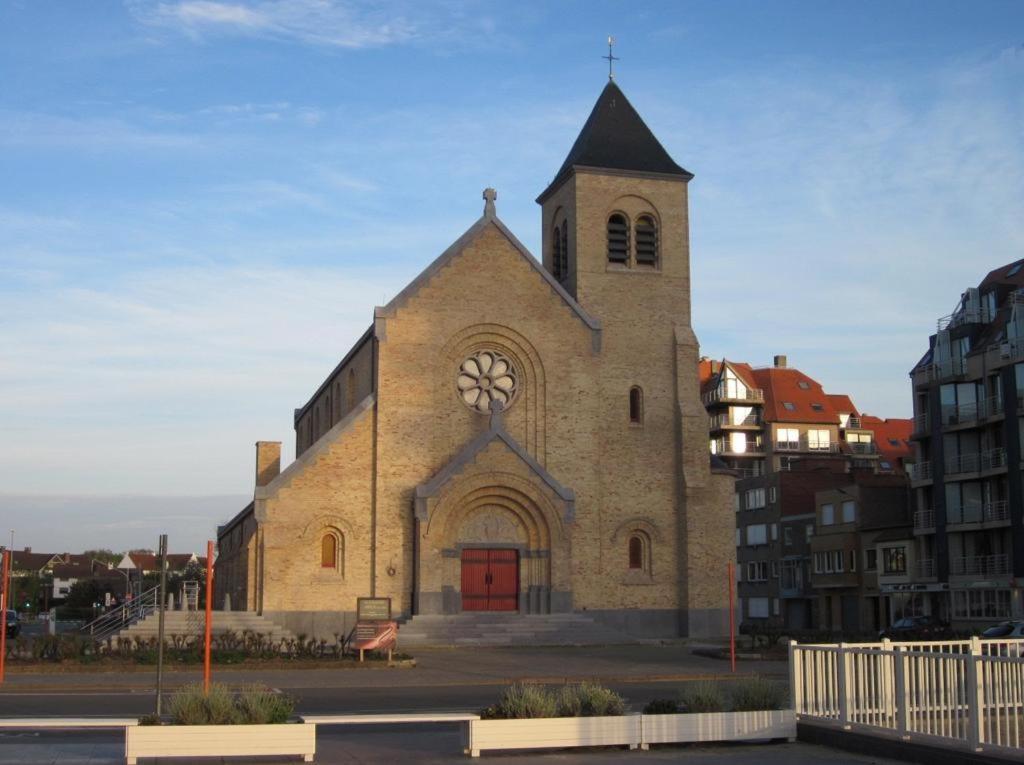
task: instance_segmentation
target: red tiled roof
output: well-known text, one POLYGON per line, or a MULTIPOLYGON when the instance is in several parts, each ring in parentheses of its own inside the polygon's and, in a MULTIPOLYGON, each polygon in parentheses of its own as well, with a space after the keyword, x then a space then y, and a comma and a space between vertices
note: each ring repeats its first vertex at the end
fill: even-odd
POLYGON ((839 417, 833 403, 817 381, 794 368, 771 367, 751 370, 751 374, 757 388, 761 388, 764 393, 764 421, 770 421, 839 425, 839 417), (785 403, 792 404, 792 409, 786 408, 785 403), (813 408, 812 405, 819 405, 819 409, 813 408), (804 383, 806 387, 801 387, 799 383, 804 383))
POLYGON ((862 427, 873 431, 875 443, 882 458, 895 466, 901 466, 903 460, 912 456, 913 451, 909 441, 913 430, 913 420, 892 418, 886 419, 868 415, 862 415, 861 420, 862 427))
POLYGON ((1013 284, 1019 286, 1024 286, 1024 266, 1020 266, 1023 261, 1018 260, 995 269, 988 273, 979 286, 979 289, 983 288, 995 283, 1013 284), (1017 272, 1012 275, 1008 273, 1015 267, 1018 267, 1017 272))
POLYGON ((851 414, 857 416, 859 413, 849 396, 845 394, 826 394, 826 397, 837 413, 851 414))
POLYGON ((699 373, 698 377, 702 394, 711 389, 717 384, 721 372, 727 365, 745 385, 750 388, 758 387, 752 375, 752 369, 749 364, 740 362, 732 362, 725 358, 720 362, 705 357, 699 360, 699 373), (717 367, 715 371, 711 371, 713 367, 717 367))

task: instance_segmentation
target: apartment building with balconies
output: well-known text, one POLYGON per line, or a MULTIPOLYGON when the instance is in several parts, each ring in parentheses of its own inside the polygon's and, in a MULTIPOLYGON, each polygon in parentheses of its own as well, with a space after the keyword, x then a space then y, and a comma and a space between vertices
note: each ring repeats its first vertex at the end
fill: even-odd
POLYGON ((939 606, 941 615, 961 628, 981 627, 995 620, 1024 617, 1024 595, 1018 583, 1024 578, 1024 490, 1021 483, 1024 421, 1024 260, 991 271, 978 286, 965 290, 952 313, 939 319, 926 353, 911 372, 914 406, 913 438, 918 458, 911 471, 914 543, 918 565, 917 581, 948 589, 948 595, 939 606))
POLYGON ((912 453, 910 447, 911 420, 882 419, 861 414, 847 395, 826 394, 819 382, 787 364, 786 356, 776 356, 771 367, 756 368, 746 363, 702 359, 700 367, 703 401, 709 414, 710 451, 736 472, 737 548, 739 609, 742 620, 779 619, 792 630, 816 627, 817 594, 812 590, 810 544, 815 524, 814 492, 850 484, 853 474, 898 476, 897 481, 905 481, 904 472, 912 453))

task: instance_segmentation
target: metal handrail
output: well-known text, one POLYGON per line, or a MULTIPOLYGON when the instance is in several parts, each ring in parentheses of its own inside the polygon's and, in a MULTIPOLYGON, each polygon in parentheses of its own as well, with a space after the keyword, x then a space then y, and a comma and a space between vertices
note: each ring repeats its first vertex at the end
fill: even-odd
POLYGON ((80 628, 80 632, 87 633, 95 639, 101 640, 143 619, 157 609, 159 601, 159 584, 133 599, 87 623, 80 628))

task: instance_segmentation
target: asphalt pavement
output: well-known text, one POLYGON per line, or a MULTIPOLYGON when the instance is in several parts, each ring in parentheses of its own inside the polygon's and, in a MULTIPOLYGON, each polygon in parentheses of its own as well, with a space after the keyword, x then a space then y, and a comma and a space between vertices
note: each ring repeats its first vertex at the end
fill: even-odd
MULTIPOLYGON (((895 765, 895 761, 870 757, 803 743, 778 743, 705 746, 659 746, 647 751, 630 751, 623 748, 594 748, 553 752, 484 753, 481 760, 513 765, 642 765, 648 763, 687 762, 702 765, 895 765)), ((388 725, 384 726, 318 726, 316 762, 322 765, 361 765, 365 763, 412 763, 416 765, 435 765, 439 763, 472 762, 461 750, 461 735, 454 725, 388 725)), ((124 761, 123 733, 104 732, 66 733, 65 732, 0 733, 0 765, 51 763, 55 765, 121 765, 124 761)), ((148 760, 143 763, 173 763, 177 765, 208 765, 221 762, 239 764, 243 760, 218 758, 180 759, 169 760, 148 760)), ((300 762, 298 758, 246 758, 244 762, 271 765, 300 762)))

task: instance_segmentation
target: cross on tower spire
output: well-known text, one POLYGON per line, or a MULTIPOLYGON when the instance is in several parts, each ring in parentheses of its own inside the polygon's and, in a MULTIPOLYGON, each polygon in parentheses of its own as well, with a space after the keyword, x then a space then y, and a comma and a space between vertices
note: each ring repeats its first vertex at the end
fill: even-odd
POLYGON ((615 38, 612 36, 608 36, 608 55, 602 58, 608 60, 609 68, 609 80, 614 80, 613 66, 613 62, 617 60, 622 60, 613 55, 613 46, 615 43, 615 38))

